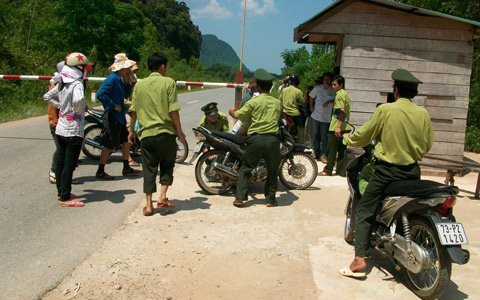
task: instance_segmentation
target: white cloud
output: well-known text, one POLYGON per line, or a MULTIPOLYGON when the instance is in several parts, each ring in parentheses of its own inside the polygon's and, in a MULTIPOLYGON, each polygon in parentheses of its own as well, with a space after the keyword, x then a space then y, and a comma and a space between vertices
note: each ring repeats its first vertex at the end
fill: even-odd
POLYGON ((192 10, 192 16, 194 19, 203 18, 223 19, 227 19, 231 17, 232 17, 233 13, 228 10, 227 8, 223 7, 219 4, 217 0, 210 0, 210 1, 205 7, 198 9, 196 9, 192 10))
MULTIPOLYGON (((277 13, 278 11, 275 5, 275 4, 274 0, 247 0, 246 3, 247 8, 247 12, 250 14, 261 16, 261 15, 265 15, 271 13, 277 13), (263 1, 263 6, 262 4, 263 1)), ((241 3, 242 9, 243 7, 243 0, 241 3)))

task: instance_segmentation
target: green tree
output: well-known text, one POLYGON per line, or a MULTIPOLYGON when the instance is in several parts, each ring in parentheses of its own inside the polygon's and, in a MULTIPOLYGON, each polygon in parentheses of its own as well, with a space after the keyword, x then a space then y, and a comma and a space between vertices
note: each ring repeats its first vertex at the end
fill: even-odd
MULTIPOLYGON (((480 152, 480 40, 475 40, 475 48, 473 56, 473 64, 472 68, 470 92, 469 107, 467 122, 467 127, 465 149, 471 151, 480 152)), ((460 0, 397 0, 400 2, 430 10, 452 15, 476 21, 480 21, 480 1, 460 0)))
POLYGON ((68 49, 67 52, 72 51, 79 51, 84 53, 93 61, 101 65, 105 66, 111 63, 115 53, 124 52, 131 57, 137 59, 140 57, 138 50, 144 42, 143 30, 144 24, 144 18, 141 12, 131 4, 118 2, 113 0, 79 0, 75 1, 65 0, 58 0, 56 3, 56 14, 61 20, 55 28, 55 38, 58 42, 59 49, 68 49))
POLYGON ((174 0, 143 0, 140 6, 145 16, 150 19, 157 29, 158 39, 160 43, 166 47, 172 47, 179 50, 182 58, 189 60, 192 57, 198 58, 200 53, 201 39, 201 33, 198 28, 191 22, 189 9, 183 1, 179 3, 174 0))
POLYGON ((323 73, 328 71, 333 72, 334 56, 334 51, 332 51, 324 45, 313 45, 311 53, 309 53, 305 46, 292 50, 284 50, 281 55, 284 61, 285 66, 282 70, 282 75, 292 74, 296 74, 300 76, 301 81, 300 88, 303 89, 307 86, 313 84, 314 79, 323 73))

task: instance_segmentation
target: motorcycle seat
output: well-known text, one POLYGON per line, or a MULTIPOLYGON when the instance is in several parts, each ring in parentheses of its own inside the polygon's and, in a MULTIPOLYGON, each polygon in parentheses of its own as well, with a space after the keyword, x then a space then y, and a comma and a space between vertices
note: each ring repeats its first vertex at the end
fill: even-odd
POLYGON ((456 195, 459 191, 458 187, 454 186, 450 186, 440 183, 428 180, 402 180, 391 183, 387 186, 384 193, 388 196, 398 196, 421 197, 426 197, 435 194, 443 194, 456 195))
POLYGON ((246 142, 247 137, 245 136, 234 134, 226 132, 216 131, 212 131, 212 134, 219 137, 226 139, 236 144, 240 145, 244 145, 246 142))

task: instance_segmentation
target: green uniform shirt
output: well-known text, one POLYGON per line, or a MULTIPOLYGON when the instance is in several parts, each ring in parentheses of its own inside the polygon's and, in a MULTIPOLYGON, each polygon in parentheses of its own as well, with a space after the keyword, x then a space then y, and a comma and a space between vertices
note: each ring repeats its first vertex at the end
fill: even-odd
MULTIPOLYGON (((342 90, 337 91, 335 97, 334 105, 333 107, 333 111, 335 111, 335 109, 340 109, 344 110, 345 113, 347 118, 347 121, 350 121, 350 99, 348 95, 344 89, 340 89, 342 90)), ((335 131, 338 125, 338 120, 332 115, 330 124, 329 131, 335 131)), ((343 122, 341 129, 341 131, 346 131, 351 130, 351 126, 350 126, 345 122, 343 122)))
POLYGON ((409 99, 401 98, 395 101, 397 102, 382 105, 377 108, 371 119, 366 122, 362 127, 344 139, 345 144, 356 147, 363 147, 375 139, 377 142, 374 152, 374 156, 378 159, 396 165, 408 165, 419 161, 430 149, 434 141, 434 136, 431 121, 427 110, 413 103, 409 99))
POLYGON ((222 131, 226 132, 229 131, 229 125, 227 116, 224 113, 220 112, 219 113, 218 121, 215 123, 209 122, 206 116, 202 117, 197 126, 201 126, 206 128, 211 131, 222 131))
POLYGON ((300 116, 299 106, 304 106, 304 99, 302 91, 294 86, 289 86, 284 88, 280 94, 279 98, 282 104, 282 108, 284 113, 290 116, 300 116))
POLYGON ((149 77, 137 82, 132 95, 132 104, 129 111, 136 112, 139 125, 138 135, 140 139, 151 136, 155 136, 162 133, 166 133, 175 135, 177 133, 170 113, 176 111, 180 110, 180 105, 177 98, 175 81, 171 78, 162 76, 159 72, 152 72, 149 77))
POLYGON ((280 100, 265 93, 263 93, 258 96, 251 99, 240 109, 235 112, 235 116, 243 122, 251 122, 247 135, 258 134, 278 134, 279 129, 278 124, 279 118, 282 110, 280 100))

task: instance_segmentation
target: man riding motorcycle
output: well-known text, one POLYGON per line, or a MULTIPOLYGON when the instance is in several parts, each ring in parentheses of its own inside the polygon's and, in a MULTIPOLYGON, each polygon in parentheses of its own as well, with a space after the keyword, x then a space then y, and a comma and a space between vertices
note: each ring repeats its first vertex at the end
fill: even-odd
POLYGON ((382 200, 385 196, 384 191, 387 185, 395 181, 420 178, 420 169, 417 163, 431 149, 434 139, 432 125, 427 110, 414 104, 411 99, 418 94, 418 84, 423 83, 409 72, 403 69, 397 69, 391 74, 394 81, 393 92, 396 102, 382 105, 375 110, 373 117, 359 129, 352 134, 344 134, 344 143, 350 146, 363 147, 369 144, 374 138, 377 142, 374 150, 375 162, 375 170, 372 177, 367 186, 357 209, 355 224, 355 258, 349 267, 340 270, 341 275, 353 277, 365 277, 366 259, 368 253, 371 230, 375 222, 375 216, 382 200))

